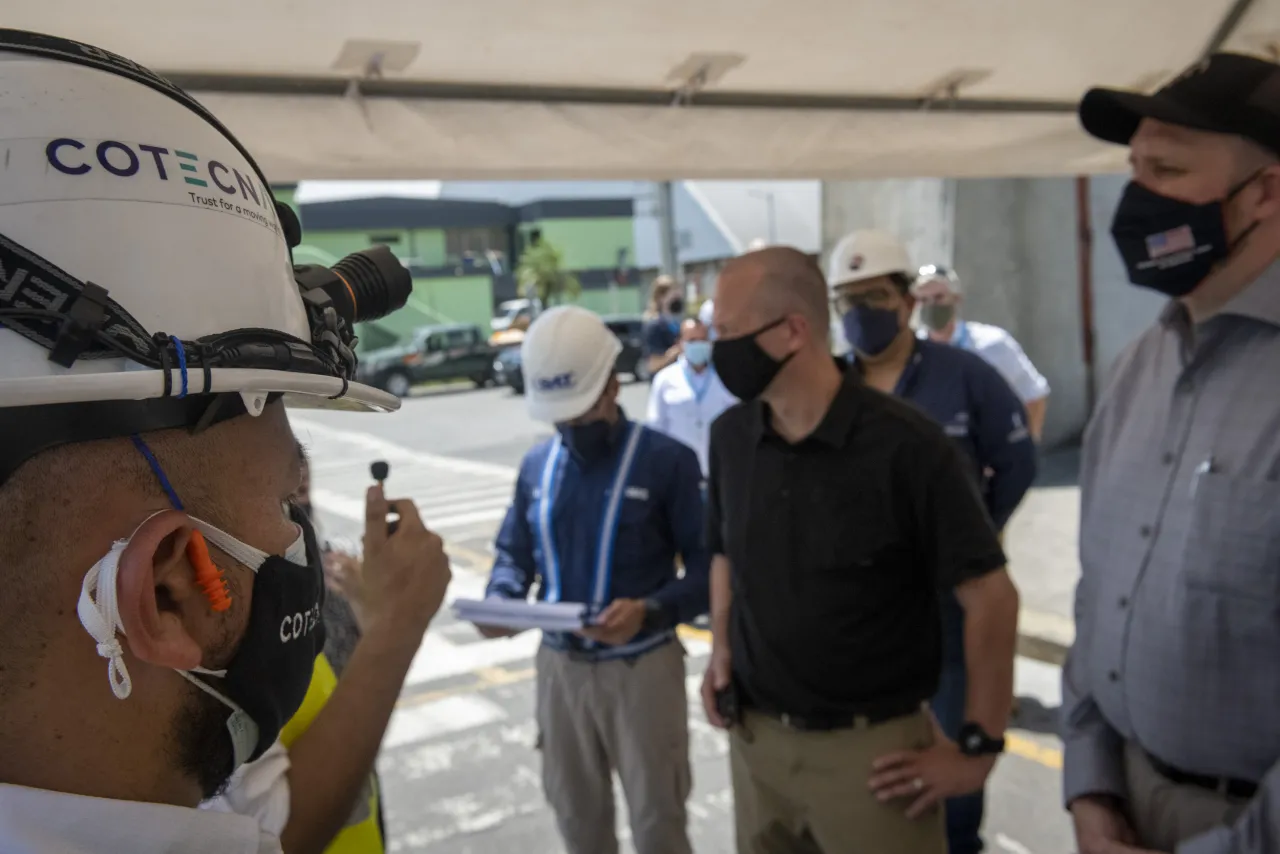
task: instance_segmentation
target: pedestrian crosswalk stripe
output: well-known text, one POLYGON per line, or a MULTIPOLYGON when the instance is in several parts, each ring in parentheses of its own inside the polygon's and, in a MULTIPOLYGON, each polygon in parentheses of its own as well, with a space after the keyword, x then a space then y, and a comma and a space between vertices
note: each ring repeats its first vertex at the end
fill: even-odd
POLYGON ((338 429, 291 413, 291 420, 300 441, 307 447, 312 461, 312 504, 321 511, 351 522, 364 522, 364 495, 371 482, 368 465, 375 460, 386 460, 391 470, 387 485, 388 497, 412 499, 428 527, 445 535, 449 530, 501 521, 511 501, 516 469, 421 452, 360 432, 338 429))

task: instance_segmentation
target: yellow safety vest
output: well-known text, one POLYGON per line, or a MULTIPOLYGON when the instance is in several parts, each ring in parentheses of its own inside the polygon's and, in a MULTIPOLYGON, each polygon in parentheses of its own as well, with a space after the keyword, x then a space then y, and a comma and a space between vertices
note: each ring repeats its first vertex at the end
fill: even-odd
MULTIPOLYGON (((378 810, 379 796, 376 777, 371 773, 347 823, 326 849, 327 854, 384 854, 385 848, 378 824, 378 810)), ((312 679, 302 705, 281 732, 280 739, 287 750, 306 731, 335 690, 338 680, 326 657, 322 653, 316 660, 312 679)))

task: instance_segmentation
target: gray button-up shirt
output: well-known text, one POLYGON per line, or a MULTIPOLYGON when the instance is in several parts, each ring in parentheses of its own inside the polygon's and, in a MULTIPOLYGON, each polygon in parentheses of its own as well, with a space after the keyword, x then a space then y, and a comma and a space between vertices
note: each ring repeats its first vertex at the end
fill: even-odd
POLYGON ((1076 639, 1063 674, 1064 793, 1067 801, 1086 793, 1125 794, 1121 744, 1129 739, 1168 764, 1193 773, 1263 782, 1263 788, 1236 828, 1216 830, 1180 847, 1179 852, 1280 852, 1280 262, 1212 317, 1194 326, 1177 302, 1122 357, 1086 432, 1081 474, 1080 582, 1076 597, 1076 639))

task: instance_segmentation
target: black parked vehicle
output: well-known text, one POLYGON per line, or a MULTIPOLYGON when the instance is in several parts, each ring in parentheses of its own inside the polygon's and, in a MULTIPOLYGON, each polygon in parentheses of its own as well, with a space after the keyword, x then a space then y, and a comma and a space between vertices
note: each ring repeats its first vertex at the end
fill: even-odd
POLYGON ((495 351, 488 343, 478 326, 466 324, 421 327, 415 331, 409 343, 371 351, 361 356, 358 375, 360 380, 402 398, 408 396, 412 386, 423 382, 468 379, 481 388, 494 380, 493 368, 495 351))
MULTIPOLYGON (((605 316, 603 319, 610 330, 621 340, 623 347, 617 362, 617 372, 630 375, 637 381, 642 382, 650 379, 646 361, 642 357, 642 335, 643 319, 639 316, 605 316)), ((492 367, 495 380, 499 384, 505 384, 517 394, 523 394, 525 386, 519 345, 509 345, 498 352, 492 367)))

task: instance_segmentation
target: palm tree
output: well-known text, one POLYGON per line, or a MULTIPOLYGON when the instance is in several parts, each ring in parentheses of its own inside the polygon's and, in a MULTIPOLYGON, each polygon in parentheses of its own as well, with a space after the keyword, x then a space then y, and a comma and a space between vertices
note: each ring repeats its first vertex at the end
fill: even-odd
POLYGON ((558 249, 544 239, 527 247, 521 256, 515 275, 521 292, 530 298, 537 298, 544 307, 575 298, 581 293, 581 284, 575 275, 563 269, 562 255, 558 249))

